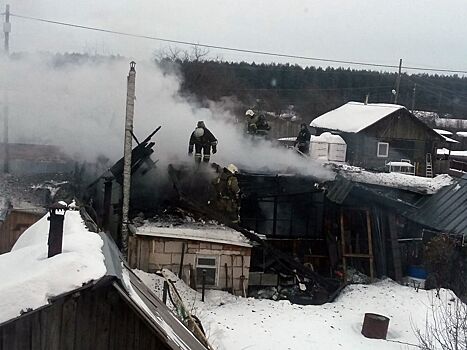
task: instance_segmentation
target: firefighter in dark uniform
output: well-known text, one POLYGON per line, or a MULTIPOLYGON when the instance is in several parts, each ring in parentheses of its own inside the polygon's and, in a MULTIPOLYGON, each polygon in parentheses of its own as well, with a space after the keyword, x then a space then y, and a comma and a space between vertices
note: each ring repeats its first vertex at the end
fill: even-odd
POLYGON ((238 169, 235 165, 231 164, 222 169, 222 170, 218 177, 213 182, 216 193, 216 198, 211 203, 214 208, 224 214, 232 223, 239 223, 240 201, 240 190, 236 176, 234 176, 238 173, 238 169))
POLYGON ((306 123, 302 123, 300 131, 296 139, 294 146, 298 148, 299 151, 304 154, 307 155, 309 154, 311 134, 307 127, 306 123))
POLYGON ((194 147, 195 153, 195 162, 200 163, 202 158, 204 162, 208 163, 210 161, 211 149, 214 155, 217 151, 217 145, 218 141, 210 131, 211 130, 207 129, 203 121, 199 121, 194 131, 192 132, 189 143, 189 148, 188 152, 191 157, 194 147))

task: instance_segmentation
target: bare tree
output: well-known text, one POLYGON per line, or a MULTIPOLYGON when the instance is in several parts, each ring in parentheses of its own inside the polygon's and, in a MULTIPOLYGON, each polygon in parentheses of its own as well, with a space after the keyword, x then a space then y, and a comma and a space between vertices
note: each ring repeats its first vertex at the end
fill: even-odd
POLYGON ((427 316, 424 331, 416 328, 415 332, 419 341, 419 345, 422 350, 463 350, 467 349, 467 305, 457 298, 443 301, 436 306, 432 303, 431 311, 427 316))
POLYGON ((183 50, 179 47, 169 46, 159 49, 154 52, 154 57, 156 61, 188 62, 204 62, 209 54, 209 49, 195 45, 188 50, 183 50))

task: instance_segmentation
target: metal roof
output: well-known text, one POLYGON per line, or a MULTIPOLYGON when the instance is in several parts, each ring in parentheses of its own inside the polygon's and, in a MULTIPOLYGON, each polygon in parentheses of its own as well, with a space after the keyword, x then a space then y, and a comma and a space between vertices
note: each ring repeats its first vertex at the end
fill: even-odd
POLYGON ((467 174, 461 178, 456 180, 453 184, 441 189, 436 193, 423 199, 417 206, 419 208, 407 211, 406 216, 413 221, 441 232, 464 235, 467 235, 467 174))

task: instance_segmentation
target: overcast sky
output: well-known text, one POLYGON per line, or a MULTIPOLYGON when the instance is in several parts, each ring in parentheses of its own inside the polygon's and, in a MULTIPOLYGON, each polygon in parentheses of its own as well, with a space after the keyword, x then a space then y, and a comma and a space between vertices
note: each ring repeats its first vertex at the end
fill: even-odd
MULTIPOLYGON (((257 50, 344 60, 352 60, 397 65, 400 57, 406 65, 467 70, 467 2, 463 0, 394 0, 390 1, 376 0, 289 0, 285 1, 263 0, 163 0, 9 0, 12 13, 148 35, 180 40, 257 50)), ((12 17, 11 51, 22 51, 83 52, 105 54, 118 54, 137 59, 150 58, 155 50, 168 44, 142 39, 135 39, 35 22, 12 17)), ((211 50, 210 54, 228 60, 241 60, 261 62, 279 61, 312 65, 324 65, 322 63, 225 52, 211 50)), ((3 13, 6 1, 0 0, 3 13)))

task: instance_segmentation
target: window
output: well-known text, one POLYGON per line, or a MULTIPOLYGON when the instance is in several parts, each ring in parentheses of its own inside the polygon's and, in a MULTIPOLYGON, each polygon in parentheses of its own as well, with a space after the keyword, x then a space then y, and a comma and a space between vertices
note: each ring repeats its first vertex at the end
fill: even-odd
POLYGON ((377 157, 388 157, 389 145, 389 143, 383 142, 378 142, 377 153, 377 157))
POLYGON ((197 256, 196 265, 196 278, 197 286, 202 286, 203 270, 207 271, 206 272, 205 283, 206 286, 215 286, 217 279, 217 261, 216 257, 197 256))

